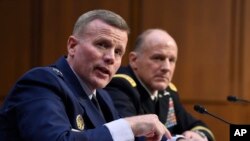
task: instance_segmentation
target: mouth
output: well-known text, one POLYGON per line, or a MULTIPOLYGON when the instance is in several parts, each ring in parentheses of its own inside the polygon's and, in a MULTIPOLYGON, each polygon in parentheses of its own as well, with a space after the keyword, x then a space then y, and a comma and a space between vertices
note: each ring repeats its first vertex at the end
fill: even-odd
POLYGON ((156 76, 157 79, 163 81, 169 81, 169 77, 167 76, 161 75, 156 76))
POLYGON ((100 67, 96 67, 96 70, 98 70, 98 74, 103 77, 106 77, 109 76, 107 77, 111 76, 111 73, 109 69, 108 68, 99 66, 100 67))

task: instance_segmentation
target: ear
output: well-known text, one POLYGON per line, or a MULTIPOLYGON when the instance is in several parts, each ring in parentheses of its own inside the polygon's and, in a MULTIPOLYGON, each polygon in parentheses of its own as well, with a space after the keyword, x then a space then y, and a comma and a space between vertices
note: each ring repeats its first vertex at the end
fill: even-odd
POLYGON ((73 56, 75 53, 76 47, 78 43, 78 41, 74 36, 70 36, 68 39, 67 44, 68 55, 71 56, 73 56))
POLYGON ((129 53, 129 62, 130 66, 134 69, 136 69, 136 65, 137 67, 136 63, 138 56, 139 55, 135 52, 133 51, 129 53))

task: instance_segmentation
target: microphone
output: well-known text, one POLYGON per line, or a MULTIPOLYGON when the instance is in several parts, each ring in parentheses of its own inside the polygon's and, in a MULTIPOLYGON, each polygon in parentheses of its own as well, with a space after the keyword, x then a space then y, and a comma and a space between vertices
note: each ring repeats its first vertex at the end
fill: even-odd
POLYGON ((248 100, 238 98, 235 96, 228 96, 227 99, 229 102, 238 102, 249 103, 250 105, 250 101, 248 100))
POLYGON ((207 114, 227 124, 229 124, 230 128, 230 141, 237 141, 241 140, 242 141, 246 141, 245 139, 249 140, 249 136, 248 132, 250 129, 250 125, 240 124, 242 125, 236 125, 224 120, 224 119, 221 118, 210 113, 203 107, 199 105, 194 105, 194 110, 198 112, 199 113, 203 114, 207 114))
POLYGON ((207 114, 225 123, 230 125, 233 124, 215 115, 208 112, 207 109, 206 109, 200 105, 194 105, 194 110, 199 113, 202 114, 207 114))

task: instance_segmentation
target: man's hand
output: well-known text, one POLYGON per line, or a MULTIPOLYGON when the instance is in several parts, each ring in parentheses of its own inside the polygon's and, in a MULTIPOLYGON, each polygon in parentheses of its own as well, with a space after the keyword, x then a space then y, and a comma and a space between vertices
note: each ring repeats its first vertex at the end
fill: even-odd
POLYGON ((161 123, 156 115, 152 114, 147 114, 149 115, 134 116, 125 118, 123 119, 127 120, 130 125, 133 132, 136 137, 143 136, 145 136, 147 139, 147 141, 160 141, 162 137, 164 135, 169 139, 172 137, 170 133, 166 127, 161 123))

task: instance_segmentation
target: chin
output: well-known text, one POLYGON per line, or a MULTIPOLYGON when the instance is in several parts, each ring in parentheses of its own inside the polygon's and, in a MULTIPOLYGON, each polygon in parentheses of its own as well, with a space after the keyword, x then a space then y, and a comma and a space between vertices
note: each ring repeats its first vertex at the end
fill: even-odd
POLYGON ((101 82, 103 83, 98 83, 97 86, 97 88, 103 88, 109 83, 107 82, 101 82))
POLYGON ((103 88, 108 84, 106 83, 98 83, 97 85, 96 83, 96 88, 103 88))
POLYGON ((158 90, 165 90, 167 87, 167 85, 157 85, 156 88, 158 90))
POLYGON ((93 89, 95 89, 104 88, 106 85, 102 83, 98 82, 99 83, 92 83, 92 85, 91 85, 93 89))

